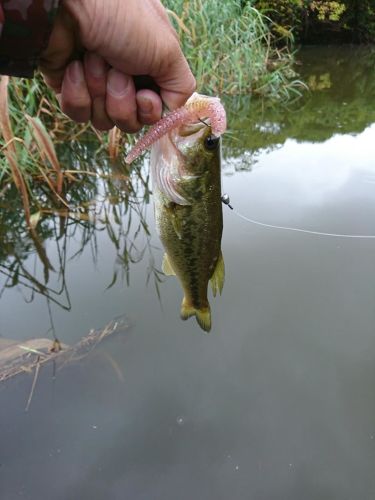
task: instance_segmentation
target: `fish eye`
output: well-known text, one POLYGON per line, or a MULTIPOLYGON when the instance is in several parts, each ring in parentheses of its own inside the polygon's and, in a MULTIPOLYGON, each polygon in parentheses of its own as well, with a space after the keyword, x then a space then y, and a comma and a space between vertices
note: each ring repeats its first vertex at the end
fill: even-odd
POLYGON ((216 137, 212 135, 206 137, 204 143, 205 149, 211 151, 216 149, 220 141, 220 137, 216 137))

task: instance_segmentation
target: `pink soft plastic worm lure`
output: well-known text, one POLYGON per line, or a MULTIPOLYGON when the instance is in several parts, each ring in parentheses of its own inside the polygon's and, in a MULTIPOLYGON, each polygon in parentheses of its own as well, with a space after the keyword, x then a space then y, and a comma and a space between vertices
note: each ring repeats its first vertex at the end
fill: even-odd
POLYGON ((219 98, 206 96, 194 93, 184 106, 173 111, 164 117, 155 124, 149 130, 135 145, 126 157, 125 162, 129 164, 142 154, 142 153, 163 136, 178 126, 201 120, 209 117, 210 121, 213 136, 219 136, 225 132, 226 128, 226 115, 225 110, 219 98))

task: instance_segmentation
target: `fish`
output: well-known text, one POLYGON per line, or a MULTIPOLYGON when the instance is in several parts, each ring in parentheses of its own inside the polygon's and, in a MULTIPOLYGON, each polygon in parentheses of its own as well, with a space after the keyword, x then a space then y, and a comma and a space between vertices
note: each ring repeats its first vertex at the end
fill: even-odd
POLYGON ((182 287, 184 295, 181 306, 180 315, 183 320, 195 316, 199 326, 207 333, 212 328, 211 312, 208 296, 208 284, 211 284, 213 295, 222 292, 225 275, 225 269, 221 246, 223 227, 221 188, 221 136, 226 128, 226 117, 225 110, 219 98, 194 93, 184 106, 166 115, 149 130, 138 142, 124 160, 129 164, 146 149, 151 147, 151 155, 150 162, 156 229, 165 251, 161 268, 166 276, 176 276, 182 287))

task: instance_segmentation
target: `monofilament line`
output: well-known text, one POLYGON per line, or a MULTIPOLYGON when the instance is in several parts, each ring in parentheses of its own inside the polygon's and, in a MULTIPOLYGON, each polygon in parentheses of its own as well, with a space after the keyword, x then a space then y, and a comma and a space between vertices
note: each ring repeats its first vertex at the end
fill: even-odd
POLYGON ((292 232, 296 232, 313 235, 327 237, 339 238, 348 239, 360 239, 364 240, 371 239, 375 239, 375 235, 363 235, 347 234, 331 233, 318 231, 308 230, 300 228, 291 227, 275 225, 269 224, 249 218, 241 214, 235 210, 233 211, 236 215, 249 223, 263 227, 267 228, 283 230, 292 232))

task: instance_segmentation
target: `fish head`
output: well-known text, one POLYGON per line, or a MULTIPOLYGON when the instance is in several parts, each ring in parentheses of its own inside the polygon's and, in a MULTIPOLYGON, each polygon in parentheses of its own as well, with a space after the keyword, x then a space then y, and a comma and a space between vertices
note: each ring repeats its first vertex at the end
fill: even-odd
POLYGON ((171 201, 177 204, 184 205, 191 204, 204 190, 208 189, 207 183, 215 179, 220 183, 221 145, 221 138, 213 135, 209 121, 198 121, 180 125, 162 137, 153 145, 151 155, 151 167, 154 183, 163 194, 171 201))
POLYGON ((221 141, 220 137, 214 136, 210 125, 207 121, 198 121, 198 122, 182 125, 169 133, 171 142, 177 151, 181 161, 187 171, 193 172, 197 174, 201 172, 206 172, 211 163, 220 161, 220 157, 221 141))

